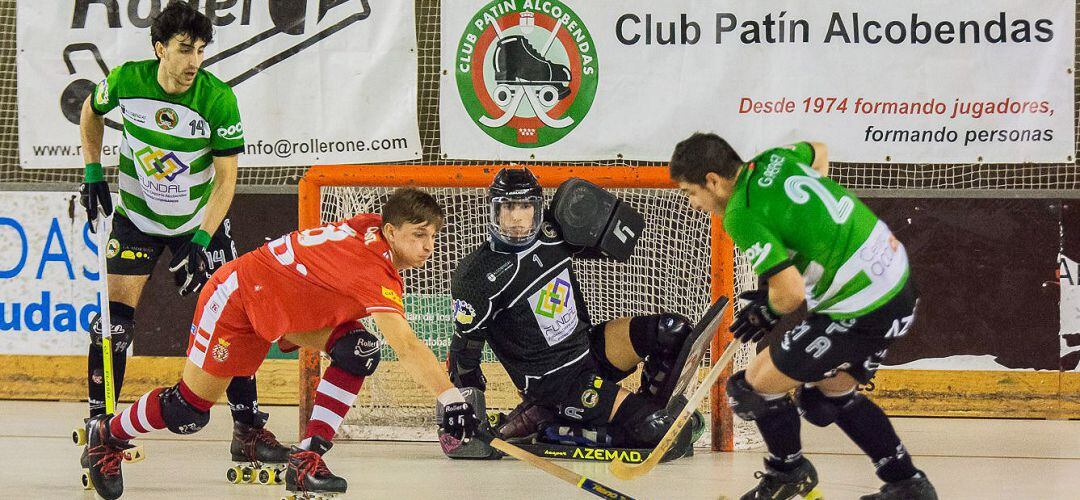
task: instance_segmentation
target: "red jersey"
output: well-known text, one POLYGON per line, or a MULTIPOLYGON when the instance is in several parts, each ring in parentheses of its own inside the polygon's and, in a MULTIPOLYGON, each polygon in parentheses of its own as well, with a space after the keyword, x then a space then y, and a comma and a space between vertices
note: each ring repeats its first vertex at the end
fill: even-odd
POLYGON ((390 247, 381 233, 382 220, 378 214, 363 214, 322 227, 294 232, 269 242, 244 257, 250 257, 246 265, 240 266, 240 279, 249 319, 258 335, 272 342, 287 334, 307 332, 323 328, 332 328, 345 322, 368 316, 375 312, 394 312, 404 315, 402 279, 392 264, 390 247))

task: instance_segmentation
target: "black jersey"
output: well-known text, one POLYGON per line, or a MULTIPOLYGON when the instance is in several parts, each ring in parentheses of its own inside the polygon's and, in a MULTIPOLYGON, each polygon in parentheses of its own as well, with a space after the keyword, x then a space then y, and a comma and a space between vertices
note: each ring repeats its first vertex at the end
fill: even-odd
POLYGON ((547 218, 536 241, 526 249, 516 252, 501 252, 493 249, 490 242, 478 247, 461 261, 452 278, 452 293, 454 309, 455 341, 487 341, 519 390, 536 389, 538 379, 583 360, 589 353, 588 330, 591 324, 577 278, 572 267, 572 258, 582 248, 567 244, 559 233, 556 225, 547 218))

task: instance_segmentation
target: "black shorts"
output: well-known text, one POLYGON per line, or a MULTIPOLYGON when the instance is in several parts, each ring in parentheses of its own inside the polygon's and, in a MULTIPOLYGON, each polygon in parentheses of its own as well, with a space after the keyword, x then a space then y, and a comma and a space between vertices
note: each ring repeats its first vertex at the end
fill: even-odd
MULTIPOLYGON (((536 404, 550 408, 561 418, 585 426, 598 426, 607 424, 620 388, 619 382, 628 376, 629 372, 620 371, 605 359, 597 359, 602 351, 594 347, 581 361, 545 376, 535 383, 531 383, 526 396, 536 404)), ((605 322, 589 328, 590 345, 602 340, 605 322)))
POLYGON ((914 321, 917 302, 917 291, 909 276, 908 282, 896 296, 874 311, 866 315, 851 319, 835 320, 824 314, 810 314, 801 323, 774 340, 769 346, 772 360, 779 371, 791 378, 803 382, 816 382, 833 376, 839 371, 847 372, 861 384, 869 383, 886 356, 888 347, 896 340, 906 334, 914 321))
MULTIPOLYGON (((145 234, 127 218, 117 212, 113 218, 113 224, 106 250, 108 274, 145 276, 150 275, 164 248, 168 247, 170 252, 174 252, 185 242, 191 239, 191 235, 171 236, 161 236, 145 234)), ((206 250, 211 273, 225 263, 237 259, 237 252, 235 244, 231 237, 231 221, 227 216, 212 237, 206 250)))

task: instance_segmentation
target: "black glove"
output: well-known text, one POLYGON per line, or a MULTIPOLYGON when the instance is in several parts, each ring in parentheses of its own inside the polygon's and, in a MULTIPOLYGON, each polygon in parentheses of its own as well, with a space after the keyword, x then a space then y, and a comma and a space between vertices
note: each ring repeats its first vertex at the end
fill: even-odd
POLYGON ((84 182, 80 187, 80 204, 86 210, 91 232, 96 232, 94 222, 98 215, 98 208, 101 207, 101 213, 107 217, 112 215, 113 211, 112 199, 107 182, 103 178, 101 164, 87 164, 84 178, 84 182))
POLYGON ((179 294, 183 296, 198 292, 209 278, 209 262, 205 247, 194 241, 186 241, 174 253, 170 262, 169 270, 174 273, 174 280, 179 289, 179 294))
POLYGON ((440 432, 453 436, 456 439, 463 441, 469 440, 475 435, 480 424, 480 420, 476 417, 474 408, 467 402, 456 402, 444 406, 442 421, 440 425, 440 432))
POLYGON ((744 292, 737 298, 744 302, 735 320, 730 328, 734 338, 745 343, 757 342, 769 332, 770 332, 780 319, 780 315, 769 310, 768 303, 768 293, 766 288, 752 291, 744 292))

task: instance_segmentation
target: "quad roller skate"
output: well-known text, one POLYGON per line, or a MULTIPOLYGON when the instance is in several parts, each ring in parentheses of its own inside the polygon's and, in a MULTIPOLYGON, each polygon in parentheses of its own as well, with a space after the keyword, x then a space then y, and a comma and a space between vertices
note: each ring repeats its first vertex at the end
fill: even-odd
POLYGON ((232 442, 230 448, 231 459, 235 464, 226 471, 226 477, 229 482, 235 484, 252 484, 273 485, 282 484, 290 449, 279 443, 274 434, 264 427, 253 427, 240 422, 235 422, 232 442))
MULTIPOLYGON (((94 488, 89 474, 90 464, 88 449, 88 427, 90 419, 86 418, 83 426, 75 428, 72 432, 72 440, 75 445, 82 447, 80 459, 80 464, 82 468, 82 472, 80 481, 84 490, 90 490, 94 488)), ((145 456, 141 446, 134 446, 122 451, 123 462, 133 463, 143 460, 145 456)))
POLYGON ((286 489, 290 494, 282 500, 320 500, 329 499, 346 492, 347 488, 347 482, 344 478, 334 475, 328 468, 321 456, 332 447, 332 443, 328 442, 317 436, 312 436, 310 450, 293 447, 288 458, 288 466, 285 476, 285 483, 286 489))

